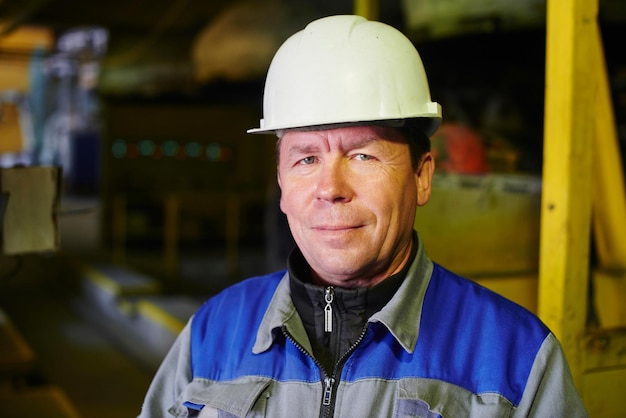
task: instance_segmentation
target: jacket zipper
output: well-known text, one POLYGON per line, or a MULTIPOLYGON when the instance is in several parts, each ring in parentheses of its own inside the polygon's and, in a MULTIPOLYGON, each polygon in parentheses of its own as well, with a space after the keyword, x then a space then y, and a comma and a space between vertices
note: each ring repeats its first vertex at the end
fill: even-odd
POLYGON ((334 405, 337 380, 335 376, 339 375, 344 363, 355 348, 361 343, 369 327, 369 323, 366 323, 361 333, 357 339, 338 361, 335 366, 332 376, 329 376, 319 361, 295 340, 287 330, 285 324, 281 328, 282 332, 301 352, 311 358, 318 367, 322 374, 323 393, 322 402, 323 417, 330 418, 334 415, 334 405))
POLYGON ((325 293, 324 298, 326 304, 324 308, 324 329, 326 333, 331 333, 333 329, 333 314, 332 303, 334 299, 334 289, 331 285, 325 288, 325 293))
POLYGON ((335 381, 336 380, 332 377, 328 377, 324 378, 324 385, 323 400, 322 405, 326 406, 327 407, 332 404, 331 403, 333 398, 333 389, 335 381))
POLYGON ((341 357, 336 364, 332 375, 327 382, 325 380, 325 393, 323 405, 326 407, 326 412, 325 416, 328 418, 334 416, 334 408, 337 380, 334 376, 339 376, 344 364, 349 356, 363 340, 369 326, 367 321, 361 333, 357 339, 341 357), (326 395, 328 392, 329 399, 326 401, 326 395))
POLYGON ((324 369, 320 362, 299 343, 293 337, 287 330, 284 324, 281 326, 281 330, 284 336, 292 342, 297 349, 307 356, 312 359, 315 364, 316 364, 322 375, 323 390, 322 409, 326 411, 324 415, 329 417, 327 408, 332 402, 332 397, 334 384, 335 380, 334 377, 329 377, 327 373, 324 369))

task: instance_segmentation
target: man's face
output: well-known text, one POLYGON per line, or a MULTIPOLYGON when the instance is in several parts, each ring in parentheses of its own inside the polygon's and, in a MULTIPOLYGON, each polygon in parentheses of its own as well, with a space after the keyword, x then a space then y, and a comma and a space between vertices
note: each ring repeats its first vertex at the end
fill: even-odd
POLYGON ((319 284, 329 284, 342 287, 368 287, 376 284, 403 267, 410 253, 416 208, 428 201, 434 164, 429 152, 422 158, 417 171, 412 168, 409 145, 395 129, 370 126, 358 126, 316 131, 287 131, 281 140, 279 148, 278 180, 281 191, 280 208, 286 215, 295 241, 313 270, 313 280, 319 284))

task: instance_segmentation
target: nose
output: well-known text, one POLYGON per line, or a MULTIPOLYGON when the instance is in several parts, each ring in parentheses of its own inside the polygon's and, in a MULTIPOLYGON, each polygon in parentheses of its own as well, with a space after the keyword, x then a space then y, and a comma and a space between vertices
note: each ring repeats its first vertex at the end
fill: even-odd
POLYGON ((327 161, 320 166, 319 176, 316 187, 316 197, 318 201, 333 203, 345 203, 351 201, 353 194, 353 190, 350 184, 349 177, 349 170, 346 163, 341 160, 334 160, 332 161, 327 161))

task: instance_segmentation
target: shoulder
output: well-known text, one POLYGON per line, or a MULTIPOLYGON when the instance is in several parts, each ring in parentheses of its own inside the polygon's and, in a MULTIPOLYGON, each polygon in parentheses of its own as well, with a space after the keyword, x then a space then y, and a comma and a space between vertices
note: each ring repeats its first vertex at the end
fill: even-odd
POLYGON ((219 293, 208 299, 198 310, 194 316, 194 322, 205 320, 209 317, 216 314, 232 314, 243 309, 247 311, 252 311, 255 306, 263 305, 267 306, 272 298, 277 287, 285 274, 284 270, 261 276, 251 277, 226 288, 219 293))
POLYGON ((514 404, 519 403, 538 355, 549 346, 552 338, 550 331, 536 315, 517 304, 474 282, 457 275, 436 264, 424 300, 420 338, 429 352, 440 352, 442 361, 455 358, 459 370, 458 383, 476 393, 495 392, 505 395, 514 404))
POLYGON ((453 351, 456 356, 467 356, 480 363, 487 365, 493 370, 500 368, 502 372, 514 369, 527 376, 550 331, 536 315, 521 306, 478 284, 448 271, 436 264, 424 300, 420 337, 439 347, 447 347, 447 351, 453 351))
POLYGON ((425 303, 429 303, 427 308, 440 310, 445 315, 468 325, 475 321, 482 326, 493 326, 493 332, 516 333, 535 334, 540 344, 550 332, 537 316, 523 307, 500 295, 470 280, 449 271, 435 263, 433 273, 427 291, 425 303))

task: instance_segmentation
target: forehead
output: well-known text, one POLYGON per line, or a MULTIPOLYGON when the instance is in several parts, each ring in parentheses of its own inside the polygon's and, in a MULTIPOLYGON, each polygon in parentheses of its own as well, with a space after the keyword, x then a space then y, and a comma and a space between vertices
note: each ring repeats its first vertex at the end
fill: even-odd
POLYGON ((285 144, 285 147, 318 146, 335 146, 348 147, 361 146, 373 142, 406 142, 401 133, 395 128, 380 126, 350 126, 330 129, 291 130, 287 130, 281 138, 281 145, 285 144))

